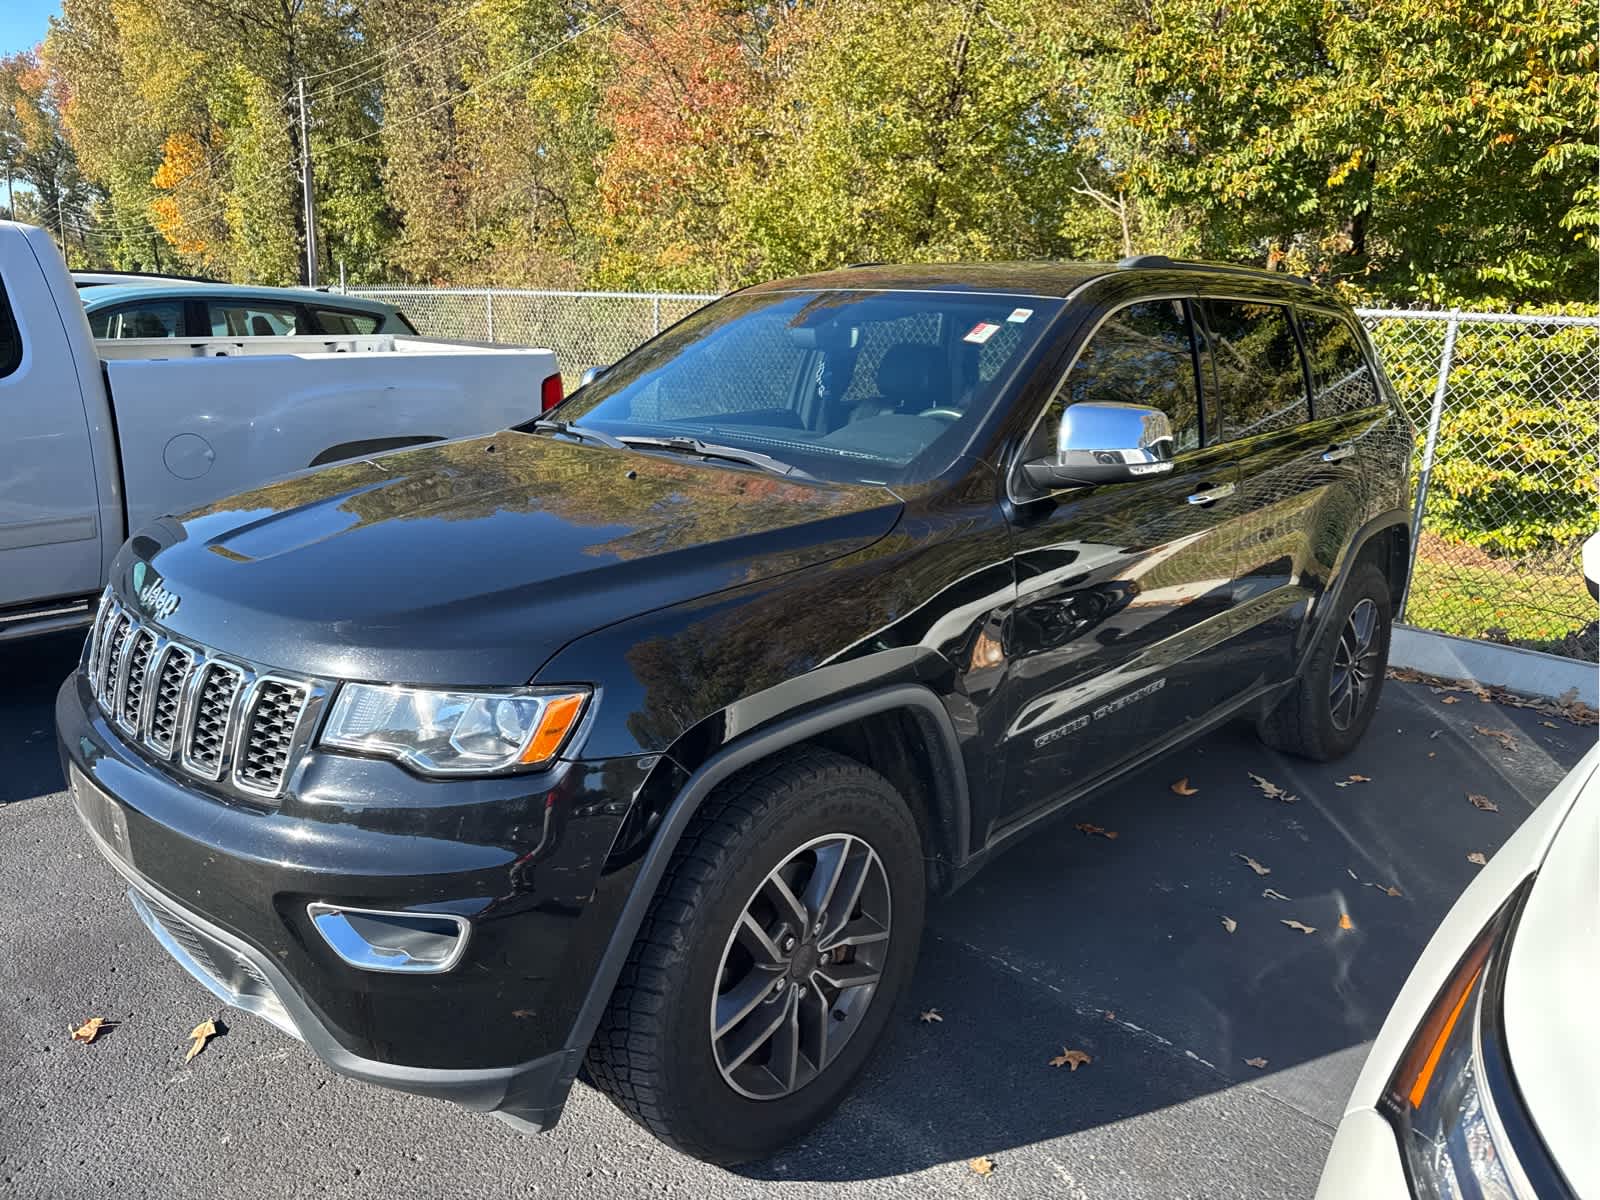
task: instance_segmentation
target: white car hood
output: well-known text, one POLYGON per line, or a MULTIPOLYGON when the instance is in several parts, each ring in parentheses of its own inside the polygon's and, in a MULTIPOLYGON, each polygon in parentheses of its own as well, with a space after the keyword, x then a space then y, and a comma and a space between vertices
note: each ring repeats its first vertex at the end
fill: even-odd
POLYGON ((1504 1020, 1512 1071, 1535 1126, 1572 1189, 1579 1197, 1600 1197, 1600 1026, 1595 1017, 1600 1011, 1600 775, 1590 775, 1552 841, 1513 936, 1504 992, 1504 1020))

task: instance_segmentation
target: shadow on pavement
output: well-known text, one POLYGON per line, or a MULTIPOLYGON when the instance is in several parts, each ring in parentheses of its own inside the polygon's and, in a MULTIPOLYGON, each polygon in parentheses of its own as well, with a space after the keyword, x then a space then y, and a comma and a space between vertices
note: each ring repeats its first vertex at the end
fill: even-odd
POLYGON ((84 642, 85 632, 71 632, 14 643, 0 643, 0 705, 0 805, 57 792, 65 786, 56 749, 53 711, 56 689, 76 665, 84 642))

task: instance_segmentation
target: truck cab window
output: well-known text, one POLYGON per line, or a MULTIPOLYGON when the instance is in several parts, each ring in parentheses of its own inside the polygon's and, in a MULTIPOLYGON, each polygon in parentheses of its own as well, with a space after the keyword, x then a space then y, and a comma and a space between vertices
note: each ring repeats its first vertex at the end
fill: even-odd
POLYGON ((323 333, 333 335, 367 335, 376 332, 379 324, 379 318, 372 314, 347 310, 317 309, 313 314, 323 333))

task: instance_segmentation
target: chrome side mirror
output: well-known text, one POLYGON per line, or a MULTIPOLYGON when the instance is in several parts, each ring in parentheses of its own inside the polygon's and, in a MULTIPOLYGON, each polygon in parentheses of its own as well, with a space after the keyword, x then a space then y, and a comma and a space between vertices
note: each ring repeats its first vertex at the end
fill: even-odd
POLYGON ((1022 472, 1031 485, 1045 491, 1064 487, 1121 482, 1170 472, 1174 441, 1168 416, 1159 409, 1136 404, 1087 401, 1068 405, 1060 421, 1055 454, 1023 463, 1022 472))
POLYGON ((609 369, 605 366, 591 366, 584 371, 580 377, 580 387, 587 387, 601 377, 609 369))

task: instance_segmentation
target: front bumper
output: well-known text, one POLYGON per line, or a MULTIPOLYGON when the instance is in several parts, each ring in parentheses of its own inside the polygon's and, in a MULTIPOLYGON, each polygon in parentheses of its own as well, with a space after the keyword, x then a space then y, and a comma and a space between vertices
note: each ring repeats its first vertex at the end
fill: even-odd
POLYGON ((81 821, 104 856, 128 883, 136 911, 170 954, 213 993, 301 1038, 335 1071, 373 1083, 446 1100, 541 1128, 555 1123, 584 1051, 575 1023, 636 871, 632 855, 613 866, 612 850, 633 796, 649 774, 650 761, 566 763, 536 775, 494 780, 424 781, 389 763, 310 753, 297 766, 279 809, 254 808, 202 790, 132 751, 101 714, 77 672, 58 692, 56 715, 63 759, 81 821), (306 905, 316 903, 452 914, 468 919, 473 930, 462 961, 445 974, 398 975, 359 970, 342 961, 311 924, 306 905))

